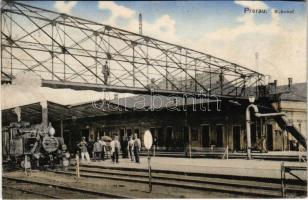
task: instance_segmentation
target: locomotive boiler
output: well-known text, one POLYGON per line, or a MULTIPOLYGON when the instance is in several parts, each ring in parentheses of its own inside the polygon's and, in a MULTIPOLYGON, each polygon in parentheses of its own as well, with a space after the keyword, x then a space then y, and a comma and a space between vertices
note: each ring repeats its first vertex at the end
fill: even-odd
POLYGON ((33 168, 63 166, 65 167, 69 165, 69 159, 70 155, 67 151, 67 148, 62 137, 55 137, 55 129, 49 124, 48 128, 44 128, 42 124, 32 125, 27 122, 15 122, 10 124, 10 126, 3 128, 2 133, 2 142, 3 158, 8 160, 14 167, 33 168))

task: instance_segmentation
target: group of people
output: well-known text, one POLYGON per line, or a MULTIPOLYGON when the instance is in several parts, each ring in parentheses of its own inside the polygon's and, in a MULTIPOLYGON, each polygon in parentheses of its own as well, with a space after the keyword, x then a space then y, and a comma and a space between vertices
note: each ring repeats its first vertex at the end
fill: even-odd
MULTIPOLYGON (((93 160, 96 161, 105 160, 105 155, 108 155, 107 152, 109 148, 107 147, 110 147, 110 152, 111 158, 113 163, 119 163, 119 155, 121 150, 124 159, 125 158, 129 158, 130 156, 131 161, 136 161, 134 162, 140 163, 140 159, 139 156, 141 148, 141 142, 139 138, 138 139, 138 134, 134 134, 134 137, 129 136, 129 137, 128 141, 124 140, 124 142, 120 143, 117 135, 114 135, 112 140, 109 145, 103 140, 103 135, 101 138, 97 138, 96 142, 93 145, 92 151, 93 155, 93 160)), ((86 158, 86 161, 90 162, 90 158, 89 151, 91 152, 90 148, 89 150, 89 145, 86 141, 86 137, 82 137, 82 141, 77 145, 81 152, 81 159, 82 163, 86 158)))

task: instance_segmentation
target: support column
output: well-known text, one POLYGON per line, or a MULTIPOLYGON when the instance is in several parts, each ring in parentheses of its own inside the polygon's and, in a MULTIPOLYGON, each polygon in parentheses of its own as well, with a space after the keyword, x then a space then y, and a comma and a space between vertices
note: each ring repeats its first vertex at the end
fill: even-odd
POLYGON ((51 60, 52 58, 51 62, 52 62, 51 66, 52 76, 52 80, 54 80, 54 39, 53 41, 54 35, 54 29, 55 23, 54 20, 51 24, 52 32, 51 30, 52 37, 51 35, 52 39, 51 42, 52 42, 51 46, 52 45, 51 49, 52 47, 51 54, 51 60))
POLYGON ((46 130, 48 126, 48 114, 47 101, 43 101, 39 104, 42 106, 42 122, 44 130, 46 130))
POLYGON ((60 120, 60 130, 61 136, 63 139, 63 120, 60 120))
POLYGON ((20 122, 21 120, 21 108, 20 107, 16 107, 15 106, 14 111, 17 116, 17 121, 20 122))
POLYGON ((132 54, 133 58, 132 57, 133 61, 132 59, 133 72, 133 78, 132 76, 133 80, 133 87, 135 87, 135 75, 136 77, 135 72, 135 43, 131 44, 133 45, 132 49, 133 47, 133 56, 132 54))
POLYGON ((191 126, 188 126, 189 136, 189 155, 190 159, 192 155, 192 148, 191 135, 191 126))
POLYGON ((165 66, 166 64, 165 69, 166 83, 165 84, 166 90, 168 90, 168 62, 167 58, 168 58, 167 52, 166 50, 165 64, 165 66))
POLYGON ((188 154, 191 159, 191 151, 192 147, 191 144, 192 146, 191 141, 191 130, 190 123, 188 123, 189 119, 188 121, 188 116, 187 101, 187 97, 186 95, 184 96, 185 100, 184 98, 185 102, 185 108, 184 113, 185 111, 185 127, 187 127, 188 131, 188 154))

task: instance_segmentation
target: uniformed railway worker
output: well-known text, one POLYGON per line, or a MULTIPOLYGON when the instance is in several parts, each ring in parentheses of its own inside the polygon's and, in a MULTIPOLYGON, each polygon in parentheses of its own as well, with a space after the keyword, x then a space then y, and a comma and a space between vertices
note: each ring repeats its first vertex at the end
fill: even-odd
POLYGON ((99 137, 98 137, 96 142, 94 143, 93 152, 94 156, 93 154, 94 161, 100 160, 101 158, 102 148, 103 146, 100 141, 99 137))
POLYGON ((134 135, 134 149, 135 161, 138 163, 140 163, 139 156, 141 148, 141 142, 139 138, 138 139, 138 135, 136 132, 134 135))

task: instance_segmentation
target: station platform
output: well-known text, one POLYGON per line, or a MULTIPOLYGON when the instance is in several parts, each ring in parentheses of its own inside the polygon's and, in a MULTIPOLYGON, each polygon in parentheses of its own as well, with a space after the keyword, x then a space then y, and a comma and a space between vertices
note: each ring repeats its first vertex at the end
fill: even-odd
MULTIPOLYGON (((301 157, 307 160, 307 152, 295 151, 270 151, 266 153, 254 152, 252 152, 252 155, 253 159, 271 160, 282 161, 295 161, 295 162, 299 161, 299 157, 301 157)), ((211 158, 222 159, 223 156, 226 156, 224 152, 212 151, 214 152, 206 151, 208 152, 200 151, 192 151, 191 153, 191 157, 194 158, 211 158)), ((185 152, 177 151, 178 152, 174 151, 173 152, 169 151, 155 151, 155 156, 160 157, 168 157, 183 158, 187 158, 188 156, 185 152)), ((247 153, 245 152, 229 152, 227 156, 231 159, 246 159, 247 157, 247 153)), ((146 156, 147 152, 142 150, 141 155, 146 156)), ((151 151, 149 155, 154 156, 154 151, 151 151)))
MULTIPOLYGON (((244 177, 251 177, 266 178, 281 179, 281 161, 257 160, 233 159, 223 159, 197 158, 182 158, 160 157, 151 157, 151 166, 152 170, 161 171, 165 173, 171 172, 192 173, 205 174, 226 175, 244 177)), ((147 170, 148 168, 148 158, 142 155, 140 163, 133 162, 129 159, 119 159, 119 163, 114 163, 110 160, 100 161, 81 162, 81 165, 101 166, 107 168, 120 168, 124 170, 136 170, 140 169, 147 170)), ((285 166, 306 167, 307 163, 303 162, 283 162, 285 166)), ((306 170, 292 171, 295 175, 304 180, 306 180, 307 174, 306 170)), ((295 177, 287 174, 287 178, 292 179, 295 177)))

